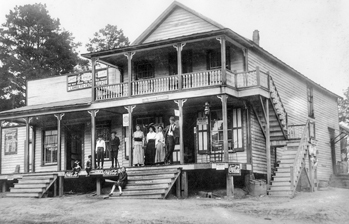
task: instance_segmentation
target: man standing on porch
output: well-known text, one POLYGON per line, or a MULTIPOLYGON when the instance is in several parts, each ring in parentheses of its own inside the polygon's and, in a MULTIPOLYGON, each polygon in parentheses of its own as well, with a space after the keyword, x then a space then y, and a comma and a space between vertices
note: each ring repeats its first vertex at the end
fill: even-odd
POLYGON ((118 152, 120 144, 120 140, 116 135, 116 131, 112 131, 111 133, 110 146, 110 151, 112 164, 111 168, 115 168, 116 167, 118 166, 118 152), (114 166, 114 160, 115 162, 115 167, 114 166))
POLYGON ((170 164, 172 161, 172 157, 175 146, 175 141, 176 137, 179 137, 179 130, 175 123, 175 119, 172 115, 169 120, 170 121, 170 125, 168 125, 165 129, 165 138, 167 150, 167 153, 165 157, 165 164, 170 164))
POLYGON ((99 135, 98 138, 96 145, 96 149, 95 149, 97 156, 97 162, 98 164, 97 169, 103 169, 104 159, 105 147, 106 149, 105 141, 103 139, 103 135, 99 135), (102 166, 100 166, 100 161, 102 164, 102 166))

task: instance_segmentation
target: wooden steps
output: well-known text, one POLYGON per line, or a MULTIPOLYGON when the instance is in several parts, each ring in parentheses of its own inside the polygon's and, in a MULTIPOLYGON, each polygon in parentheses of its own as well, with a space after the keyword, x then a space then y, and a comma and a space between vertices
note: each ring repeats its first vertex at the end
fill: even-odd
POLYGON ((34 173, 32 174, 27 174, 23 175, 22 179, 18 179, 18 183, 15 183, 13 188, 10 188, 10 193, 6 194, 7 197, 32 197, 39 198, 43 196, 44 194, 57 178, 57 174, 51 173, 34 173))
POLYGON ((128 182, 120 197, 117 188, 113 195, 108 198, 119 199, 126 198, 128 199, 133 198, 164 199, 167 195, 176 181, 180 174, 180 169, 171 167, 156 166, 158 167, 146 167, 128 168, 128 182))

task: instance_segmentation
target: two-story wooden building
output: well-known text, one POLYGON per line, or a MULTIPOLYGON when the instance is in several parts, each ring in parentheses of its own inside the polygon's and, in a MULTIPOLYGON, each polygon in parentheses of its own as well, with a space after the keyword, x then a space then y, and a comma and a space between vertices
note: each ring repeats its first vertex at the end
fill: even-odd
MULTIPOLYGON (((177 194, 188 195, 188 173, 197 170, 215 170, 226 173, 227 194, 231 196, 234 175, 253 173, 266 175, 270 195, 293 195, 301 172, 306 162, 310 141, 315 142, 318 162, 316 174, 309 168, 309 179, 328 180, 339 157, 339 146, 329 144, 331 139, 338 131, 337 95, 314 82, 259 46, 259 32, 254 30, 252 40, 247 39, 181 4, 174 1, 130 46, 81 55, 92 61, 92 71, 78 73, 27 82, 26 106, 0 113, 1 131, 0 182, 5 183, 15 179, 20 179, 11 192, 37 192, 26 188, 35 188, 35 177, 40 180, 40 175, 54 175, 41 187, 46 189, 58 178, 62 189, 65 170, 71 170, 73 161, 79 159, 83 166, 89 155, 95 156, 96 135, 103 135, 108 142, 111 131, 116 131, 122 142, 118 159, 122 165, 128 167, 131 175, 129 191, 139 195, 149 190, 146 195, 166 196, 173 184, 177 183, 177 194), (175 116, 180 133, 173 156, 174 165, 137 168, 133 168, 133 145, 132 137, 136 123, 145 127, 150 124, 166 126, 171 116, 175 116), (153 178, 138 174, 145 169, 153 178), (165 175, 170 180, 161 182, 165 175), (96 67, 100 63, 105 67, 96 67)), ((105 167, 110 167, 109 155, 107 151, 105 167)))

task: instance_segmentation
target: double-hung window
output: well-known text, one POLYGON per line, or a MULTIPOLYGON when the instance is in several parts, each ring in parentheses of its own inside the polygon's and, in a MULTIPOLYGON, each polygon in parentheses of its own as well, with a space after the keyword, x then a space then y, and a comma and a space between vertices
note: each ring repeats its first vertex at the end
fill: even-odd
POLYGON ((45 130, 43 133, 43 139, 44 159, 44 165, 55 164, 57 163, 57 158, 58 138, 58 131, 56 130, 45 130))
POLYGON ((308 115, 309 117, 314 118, 314 105, 313 88, 311 86, 307 86, 307 99, 308 115))

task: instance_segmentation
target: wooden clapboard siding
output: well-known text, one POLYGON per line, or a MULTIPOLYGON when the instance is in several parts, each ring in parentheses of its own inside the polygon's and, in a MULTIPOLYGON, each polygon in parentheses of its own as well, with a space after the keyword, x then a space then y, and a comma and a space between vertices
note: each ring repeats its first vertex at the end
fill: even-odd
MULTIPOLYGON (((43 164, 42 159, 43 161, 43 145, 42 141, 43 133, 43 129, 39 127, 36 128, 35 151, 35 171, 37 172, 50 171, 57 171, 57 165, 41 165, 43 164)), ((65 149, 65 143, 64 128, 62 128, 61 133, 61 169, 65 171, 65 165, 64 167, 65 161, 65 152, 64 147, 65 149)))
POLYGON ((266 174, 267 170, 266 161, 266 144, 265 139, 263 135, 262 130, 255 115, 252 110, 250 110, 251 124, 251 138, 252 152, 252 156, 253 172, 258 173, 266 174))
MULTIPOLYGON (((331 156, 330 138, 330 134, 327 128, 334 128, 336 137, 339 133, 339 126, 338 117, 337 102, 335 98, 331 97, 326 94, 324 94, 316 88, 313 89, 314 101, 314 109, 316 133, 316 139, 318 140, 317 149, 319 153, 317 157, 319 161, 318 162, 318 172, 317 170, 318 179, 323 180, 328 180, 330 176, 333 172, 331 156)), ((340 147, 339 142, 335 144, 336 156, 336 161, 341 161, 340 152, 340 147)))
MULTIPOLYGON (((269 71, 275 83, 283 103, 288 114, 288 124, 304 124, 308 118, 307 103, 307 85, 306 81, 287 71, 271 63, 252 51, 249 51, 249 55, 248 59, 249 69, 252 70, 259 66, 262 71, 269 71)), ((319 161, 318 166, 318 179, 328 180, 333 171, 332 167, 330 142, 330 138, 328 130, 328 127, 335 129, 337 134, 339 127, 338 122, 337 99, 316 87, 317 86, 313 86, 314 108, 315 118, 310 120, 315 121, 316 127, 316 138, 318 141, 317 149, 319 153, 318 157, 319 161)), ((340 152, 339 145, 336 143, 336 157, 340 159, 340 152)))
POLYGON ((24 173, 24 153, 26 134, 26 128, 24 127, 18 127, 16 128, 3 128, 2 131, 2 137, 1 154, 2 152, 1 159, 1 173, 3 174, 7 174, 14 173, 15 171, 16 166, 19 165, 20 167, 20 173, 24 173), (9 155, 5 155, 5 134, 6 130, 14 130, 17 129, 17 153, 15 154, 9 155))
POLYGON ((44 104, 53 102, 57 102, 76 99, 86 98, 91 96, 91 88, 67 92, 67 78, 66 74, 61 76, 54 77, 37 80, 28 81, 27 96, 27 105, 33 105, 44 104))
POLYGON ((240 72, 244 71, 244 56, 242 50, 238 48, 231 48, 230 57, 230 69, 231 71, 240 72))
POLYGON ((85 126, 84 139, 84 159, 85 163, 83 167, 85 168, 86 163, 88 160, 88 156, 91 155, 91 126, 85 126))
POLYGON ((197 33, 210 31, 213 30, 218 30, 218 28, 195 15, 189 12, 182 8, 177 7, 170 13, 154 31, 150 34, 148 36, 142 43, 147 43, 155 41, 167 39, 182 36, 189 35, 197 33))

